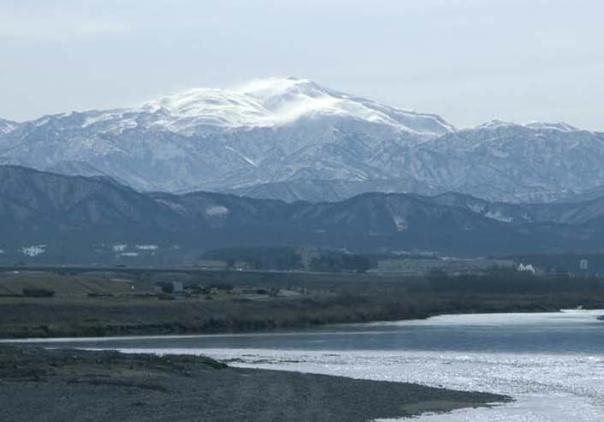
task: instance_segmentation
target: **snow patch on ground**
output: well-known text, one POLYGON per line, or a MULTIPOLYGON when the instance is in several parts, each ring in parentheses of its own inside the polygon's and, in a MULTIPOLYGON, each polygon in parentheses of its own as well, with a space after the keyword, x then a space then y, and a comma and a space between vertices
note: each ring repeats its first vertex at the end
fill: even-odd
POLYGON ((206 215, 210 217, 223 217, 227 216, 230 212, 231 211, 227 208, 223 206, 211 206, 206 209, 206 215))
POLYGON ((33 245, 31 246, 27 246, 20 249, 21 253, 27 256, 31 257, 35 257, 42 254, 46 252, 47 245, 33 245))
POLYGON ((119 252, 123 252, 127 249, 128 245, 126 244, 114 244, 112 247, 114 252, 119 253, 119 252))
POLYGON ((485 207, 485 205, 484 204, 474 203, 469 205, 469 209, 476 213, 482 213, 485 207))
POLYGON ((173 210, 182 214, 186 211, 186 208, 180 204, 173 202, 161 199, 156 199, 156 203, 157 202, 166 206, 173 210))
POLYGON ((398 232, 400 232, 405 231, 408 227, 407 221, 404 217, 395 215, 394 217, 393 215, 393 221, 395 225, 398 232))
POLYGON ((158 245, 152 244, 145 244, 141 245, 135 245, 135 248, 139 250, 146 251, 154 251, 158 249, 159 249, 158 245))
POLYGON ((253 161, 253 160, 246 156, 241 153, 233 148, 229 146, 225 146, 225 150, 226 149, 236 154, 249 164, 255 167, 258 165, 253 161))
POLYGON ((509 223, 513 222, 513 218, 509 216, 503 214, 499 211, 489 211, 484 215, 488 218, 499 221, 507 223, 509 223))
POLYGON ((137 252, 121 252, 123 253, 118 254, 123 257, 138 257, 139 255, 139 253, 137 252))

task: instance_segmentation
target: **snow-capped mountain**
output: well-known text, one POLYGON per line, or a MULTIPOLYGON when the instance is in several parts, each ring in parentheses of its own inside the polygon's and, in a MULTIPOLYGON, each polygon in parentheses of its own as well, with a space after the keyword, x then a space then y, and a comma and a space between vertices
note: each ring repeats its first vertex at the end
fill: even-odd
POLYGON ((347 119, 384 126, 396 131, 430 137, 453 131, 453 127, 438 116, 426 114, 420 114, 382 105, 367 99, 352 96, 325 88, 309 80, 292 78, 272 78, 263 80, 256 80, 242 86, 227 90, 215 89, 194 89, 148 102, 141 109, 153 113, 159 113, 164 117, 155 124, 181 134, 190 135, 203 132, 216 127, 233 129, 254 128, 276 128, 285 126, 301 120, 307 120, 327 118, 347 119))
POLYGON ((434 194, 451 191, 461 192, 492 200, 532 201, 557 199, 600 188, 604 183, 604 134, 576 129, 566 124, 532 123, 524 125, 496 121, 470 129, 458 130, 440 117, 387 106, 371 100, 331 90, 308 80, 291 78, 269 78, 229 89, 194 89, 146 102, 133 108, 65 113, 20 123, 0 121, 0 163, 21 165, 68 174, 109 176, 140 190, 180 191, 209 190, 289 200, 337 200, 370 191, 434 194))
POLYGON ((416 168, 415 176, 426 182, 439 185, 449 191, 463 192, 487 199, 517 202, 537 202, 554 200, 599 187, 604 182, 604 169, 600 164, 604 156, 604 134, 576 129, 566 124, 532 123, 526 125, 498 122, 492 122, 473 129, 462 130, 431 140, 417 149, 419 156, 429 155, 416 168), (431 163, 442 162, 439 173, 435 174, 431 163))

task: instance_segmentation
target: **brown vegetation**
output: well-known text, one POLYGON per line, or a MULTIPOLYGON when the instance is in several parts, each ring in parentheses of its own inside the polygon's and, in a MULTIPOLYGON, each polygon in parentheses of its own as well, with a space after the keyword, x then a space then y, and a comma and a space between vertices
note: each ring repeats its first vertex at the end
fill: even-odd
POLYGON ((108 336, 112 335, 237 332, 296 328, 325 324, 423 318, 437 314, 452 313, 524 311, 551 311, 579 306, 590 308, 604 307, 604 285, 597 279, 550 279, 499 273, 486 276, 469 276, 449 277, 439 274, 417 279, 388 278, 363 274, 332 275, 318 274, 237 273, 165 274, 147 271, 131 274, 100 273, 84 274, 35 274, 31 278, 24 273, 0 276, 0 287, 13 293, 21 283, 31 288, 44 288, 56 291, 56 296, 43 298, 12 295, 0 297, 0 337, 108 336), (185 291, 181 294, 156 293, 152 288, 158 280, 179 278, 185 281, 185 291), (286 287, 300 293, 285 298, 275 293, 286 287))

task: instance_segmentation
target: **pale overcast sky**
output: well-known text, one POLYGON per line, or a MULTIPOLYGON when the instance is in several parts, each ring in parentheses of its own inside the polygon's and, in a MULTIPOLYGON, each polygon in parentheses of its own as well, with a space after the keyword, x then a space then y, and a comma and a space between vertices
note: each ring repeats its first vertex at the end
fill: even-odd
POLYGON ((587 129, 604 130, 604 0, 182 0, 0 0, 0 117, 22 120, 56 112, 135 105, 156 96, 191 87, 228 87, 252 79, 273 76, 295 76, 307 78, 335 89, 369 97, 396 106, 440 114, 458 127, 470 126, 494 119, 524 122, 533 120, 564 121, 587 129))

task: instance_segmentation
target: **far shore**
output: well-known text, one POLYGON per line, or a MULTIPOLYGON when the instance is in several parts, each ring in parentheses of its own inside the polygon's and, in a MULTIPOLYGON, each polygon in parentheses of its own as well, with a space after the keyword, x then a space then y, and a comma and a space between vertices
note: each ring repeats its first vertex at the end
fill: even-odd
MULTIPOLYGON (((205 337, 214 337, 259 336, 264 337, 273 335, 276 336, 298 336, 306 334, 313 335, 317 333, 316 329, 320 328, 337 330, 339 328, 350 326, 357 326, 360 324, 368 324, 372 326, 383 324, 388 325, 399 322, 409 322, 429 319, 435 317, 457 315, 469 315, 470 313, 457 313, 453 314, 437 314, 419 319, 405 319, 390 321, 383 320, 358 323, 344 323, 302 328, 295 327, 285 330, 254 331, 216 333, 170 334, 149 334, 114 336, 84 337, 75 336, 69 337, 46 337, 24 338, 0 338, 0 346, 3 344, 46 345, 56 343, 103 342, 137 340, 144 340, 191 339, 205 337)), ((513 311, 500 313, 502 314, 527 313, 525 314, 546 313, 558 313, 572 311, 600 311, 600 309, 589 309, 578 308, 574 309, 563 309, 543 311, 543 310, 518 312, 513 311)), ((595 320, 604 321, 604 308, 602 308, 602 315, 594 316, 595 320)), ((483 313, 482 315, 493 315, 493 313, 483 313)), ((473 315, 481 315, 480 313, 471 313, 473 315)))
POLYGON ((533 277, 515 273, 497 272, 481 276, 470 275, 450 277, 442 274, 415 278, 382 277, 371 274, 297 274, 200 272, 195 274, 143 271, 123 274, 120 270, 80 272, 63 269, 63 271, 0 273, 0 338, 110 337, 117 336, 211 334, 282 331, 338 324, 421 319, 444 314, 523 312, 553 312, 567 308, 604 309, 604 280, 585 278, 555 278, 533 277), (179 278, 180 293, 157 292, 158 283, 172 283, 179 278))
MULTIPOLYGON (((354 304, 343 306, 339 304, 305 302, 301 303, 266 302, 237 304, 236 309, 228 302, 205 304, 197 302, 187 302, 142 303, 138 301, 115 303, 110 307, 98 300, 71 300, 67 303, 44 300, 0 300, 0 343, 38 342, 43 343, 65 340, 149 338, 192 337, 203 335, 225 336, 230 335, 279 334, 334 325, 420 320, 442 315, 473 314, 558 312, 562 309, 574 309, 576 301, 556 300, 541 301, 535 297, 505 298, 481 296, 469 299, 441 298, 429 298, 426 303, 420 302, 416 304, 400 303, 394 308, 380 301, 358 304, 358 308, 354 310, 354 304), (203 313, 208 313, 208 307, 213 315, 204 317, 203 313), (191 317, 196 311, 203 315, 191 317), (85 318, 91 314, 95 315, 93 319, 85 318)), ((604 309, 604 299, 582 309, 604 309)), ((604 316, 599 316, 598 320, 604 320, 604 316)))

